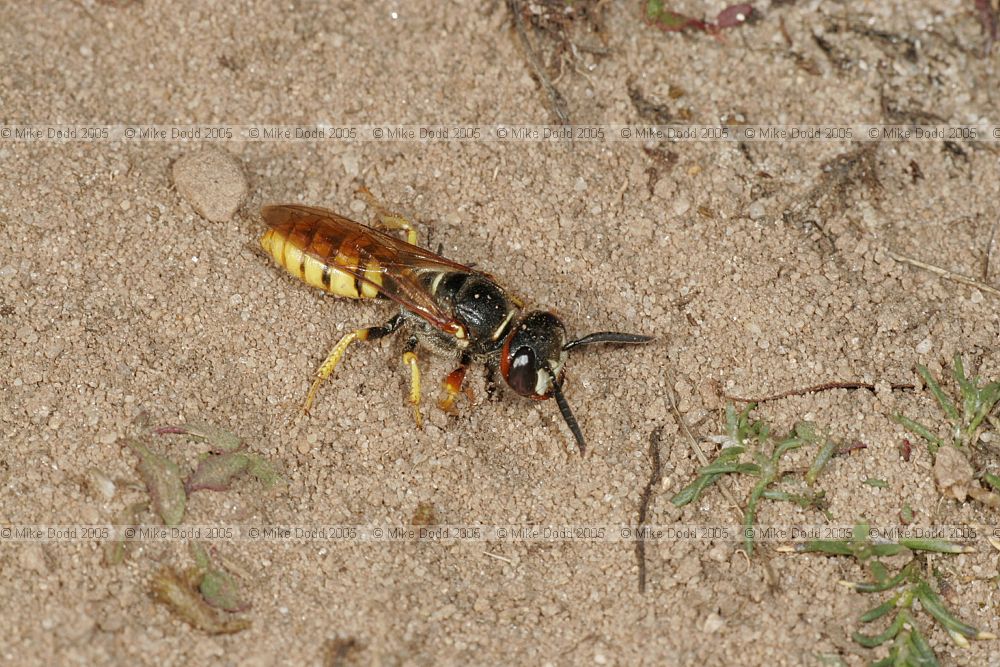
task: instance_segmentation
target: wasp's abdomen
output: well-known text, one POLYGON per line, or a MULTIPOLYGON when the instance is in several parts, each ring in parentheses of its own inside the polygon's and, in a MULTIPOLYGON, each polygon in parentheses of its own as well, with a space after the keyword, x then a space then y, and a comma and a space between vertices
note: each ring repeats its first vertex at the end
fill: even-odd
POLYGON ((335 237, 327 233, 320 225, 308 221, 284 223, 268 229, 261 238, 261 245, 283 268, 307 284, 335 295, 355 299, 375 298, 379 293, 378 286, 382 284, 381 268, 377 260, 364 252, 365 243, 351 236, 335 237))

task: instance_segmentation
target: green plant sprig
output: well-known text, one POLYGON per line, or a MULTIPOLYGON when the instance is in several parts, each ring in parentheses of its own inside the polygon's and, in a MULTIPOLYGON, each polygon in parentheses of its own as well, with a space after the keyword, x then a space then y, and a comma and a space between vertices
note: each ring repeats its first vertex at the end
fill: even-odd
MULTIPOLYGON (((724 445, 714 460, 700 469, 695 480, 670 499, 675 506, 680 507, 695 501, 704 491, 726 475, 749 475, 758 478, 747 497, 743 518, 745 552, 752 556, 754 546, 752 530, 761 500, 790 502, 804 508, 814 507, 825 511, 825 495, 823 491, 812 493, 794 493, 775 487, 791 476, 789 471, 783 471, 780 465, 782 456, 797 449, 820 441, 813 425, 806 422, 797 424, 792 433, 780 440, 773 438, 768 423, 749 417, 757 403, 751 403, 740 413, 730 404, 726 408, 726 434, 715 438, 724 445)), ((803 477, 812 486, 836 450, 836 444, 826 439, 815 460, 803 477)))
POLYGON ((935 453, 942 445, 949 444, 958 447, 963 447, 973 444, 978 436, 978 432, 1000 399, 1000 381, 996 381, 980 386, 978 376, 971 379, 966 377, 963 361, 960 354, 956 354, 953 359, 952 375, 959 394, 961 410, 925 366, 917 365, 917 371, 941 408, 950 424, 950 439, 941 438, 926 426, 901 414, 896 414, 893 418, 904 427, 927 441, 930 452, 935 453))
POLYGON ((997 638, 991 633, 982 631, 962 621, 951 612, 922 576, 921 562, 916 556, 893 575, 879 559, 907 552, 928 552, 950 554, 971 552, 975 550, 945 540, 929 539, 913 539, 894 542, 873 542, 868 524, 859 524, 854 527, 851 540, 819 540, 800 543, 792 547, 778 548, 783 551, 822 553, 835 556, 851 556, 868 565, 872 577, 870 581, 840 583, 860 593, 876 593, 895 591, 888 599, 864 612, 859 618, 860 623, 868 624, 893 614, 893 619, 882 633, 871 635, 857 631, 852 634, 852 639, 863 647, 875 648, 893 640, 888 657, 871 663, 874 667, 939 665, 937 658, 921 631, 915 617, 914 602, 919 601, 920 607, 938 623, 960 647, 967 648, 970 640, 987 640, 997 638))

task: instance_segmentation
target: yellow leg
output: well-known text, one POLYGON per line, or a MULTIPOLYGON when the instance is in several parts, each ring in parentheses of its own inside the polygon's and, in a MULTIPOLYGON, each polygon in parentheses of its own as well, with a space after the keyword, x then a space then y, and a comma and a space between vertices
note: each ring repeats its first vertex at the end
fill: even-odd
POLYGON ((359 329, 343 336, 332 349, 323 363, 315 373, 314 380, 308 392, 302 408, 303 413, 308 414, 319 388, 325 380, 329 378, 341 360, 347 349, 354 341, 361 341, 376 340, 394 332, 402 325, 404 319, 401 315, 397 315, 384 325, 359 329))
POLYGON ((325 380, 329 378, 342 358, 347 348, 354 342, 358 340, 367 340, 368 329, 360 329, 344 336, 333 348, 323 363, 316 372, 314 380, 308 392, 302 408, 303 413, 308 414, 319 388, 325 380))
POLYGON ((411 375, 411 385, 409 397, 409 401, 412 406, 414 418, 417 426, 422 428, 422 416, 419 407, 421 394, 420 385, 420 373, 416 356, 413 351, 406 351, 403 355, 402 362, 410 367, 411 375))
POLYGON ((389 230, 401 230, 406 232, 407 242, 413 245, 417 244, 418 236, 416 230, 410 220, 404 216, 398 213, 390 211, 380 204, 372 194, 366 187, 362 186, 356 191, 377 214, 382 225, 389 230))

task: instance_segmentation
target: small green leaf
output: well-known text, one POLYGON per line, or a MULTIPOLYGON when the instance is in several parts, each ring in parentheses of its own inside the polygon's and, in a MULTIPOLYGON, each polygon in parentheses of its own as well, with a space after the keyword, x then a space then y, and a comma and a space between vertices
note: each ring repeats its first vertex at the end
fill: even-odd
POLYGON ((944 444, 943 440, 931 432, 928 428, 917 422, 901 414, 897 414, 893 416, 893 420, 900 424, 905 428, 925 439, 932 447, 932 452, 944 444))
POLYGON ((900 596, 896 595, 879 605, 870 609, 859 617, 860 623, 868 623, 884 616, 896 608, 900 596))
POLYGON ((195 421, 177 426, 169 426, 156 429, 156 434, 179 434, 184 435, 207 442, 213 452, 220 453, 234 452, 242 447, 244 441, 240 437, 226 430, 203 421, 195 421))
POLYGON ((696 28, 702 26, 701 22, 679 13, 666 9, 662 0, 647 0, 646 11, 647 19, 662 29, 668 31, 679 31, 691 27, 696 28))
POLYGON ((187 483, 188 492, 203 490, 223 491, 229 489, 234 479, 247 470, 250 464, 251 455, 241 452, 235 452, 219 455, 209 455, 201 460, 197 468, 187 483))
POLYGON ((717 474, 705 475, 700 476, 693 482, 679 492, 671 499, 671 503, 677 507, 681 507, 692 502, 698 498, 703 490, 712 485, 721 475, 717 474))
MULTIPOLYGON (((857 582, 852 585, 857 592, 870 593, 883 592, 897 587, 904 581, 910 577, 912 571, 908 566, 892 577, 874 582, 857 582)), ((903 549, 897 545, 885 545, 888 546, 895 546, 899 550, 903 549)), ((895 554, 886 554, 890 556, 895 554)))
POLYGON ((903 539, 899 540, 899 544, 914 551, 920 551, 950 554, 969 553, 975 550, 974 549, 953 543, 945 540, 944 539, 903 539))
POLYGON ((117 565, 124 561, 129 545, 125 538, 125 528, 136 526, 139 522, 139 515, 148 509, 148 502, 137 502, 126 507, 115 517, 114 524, 117 531, 116 540, 109 540, 104 543, 104 556, 106 565, 117 565))
POLYGON ((190 543, 190 550, 195 561, 200 578, 198 589, 208 604, 218 609, 231 612, 242 611, 249 608, 249 604, 241 600, 238 594, 236 582, 228 572, 214 565, 208 552, 201 543, 194 541, 190 543))
POLYGON ((239 632, 249 627, 251 623, 244 619, 227 619, 206 602, 199 591, 195 589, 195 583, 193 574, 182 576, 170 568, 165 568, 152 578, 151 584, 152 592, 155 599, 163 604, 174 614, 196 629, 212 634, 229 634, 239 632))
POLYGON ((230 612, 245 611, 250 605, 241 599, 238 592, 236 583, 232 576, 223 570, 212 568, 206 572, 199 586, 199 590, 210 606, 230 612))
POLYGON ((995 492, 996 491, 1000 492, 1000 478, 996 475, 989 473, 984 473, 983 478, 995 492))
POLYGON ((913 522, 914 516, 913 510, 908 504, 904 504, 903 508, 899 512, 901 521, 905 524, 909 524, 913 522))
POLYGON ((728 462, 737 461, 746 450, 745 446, 730 446, 732 447, 727 447, 721 450, 714 462, 716 463, 721 462, 728 462))
POLYGON ((810 552, 817 553, 823 553, 833 555, 853 555, 853 551, 851 546, 847 541, 841 540, 814 540, 795 544, 795 551, 801 553, 806 553, 810 552))
POLYGON ((735 473, 740 470, 741 464, 734 461, 724 461, 716 460, 699 470, 699 476, 719 475, 735 473))
POLYGON ((908 647, 910 654, 913 658, 909 663, 915 667, 938 667, 939 664, 933 651, 916 626, 913 626, 909 636, 908 647))
POLYGON ((897 615, 892 624, 884 631, 877 635, 868 635, 858 632, 852 633, 852 639, 857 643, 867 648, 873 648, 879 646, 897 635, 903 626, 903 615, 897 615))
POLYGON ((200 542, 194 541, 189 543, 189 549, 199 571, 207 571, 211 566, 211 559, 206 549, 200 542))
POLYGON ((279 481, 280 477, 271 464, 262 458, 257 456, 251 456, 247 470, 254 478, 266 488, 271 488, 279 481))
POLYGON ((967 422, 971 419, 976 409, 976 405, 979 397, 979 393, 975 385, 968 380, 965 374, 963 362, 961 356, 956 353, 953 359, 953 365, 952 369, 953 375, 963 401, 964 420, 967 422))
POLYGON ((960 418, 959 414, 954 404, 951 400, 943 391, 938 383, 933 376, 925 366, 919 365, 917 367, 918 373, 922 378, 948 417, 957 422, 960 418))
POLYGON ((792 451, 801 447, 808 442, 797 437, 792 437, 778 443, 775 447, 771 460, 776 463, 783 455, 789 451, 792 451))
POLYGON ((166 458, 153 452, 137 439, 129 438, 125 444, 139 456, 138 470, 145 483, 155 510, 167 526, 178 526, 183 518, 186 502, 186 496, 184 485, 178 465, 166 458))
POLYGON ((936 619, 945 629, 968 638, 977 639, 980 635, 980 631, 974 627, 963 622, 954 616, 944 605, 938 596, 925 581, 920 581, 913 590, 921 603, 923 609, 936 619))
POLYGON ((807 442, 812 442, 818 440, 816 426, 813 422, 806 421, 795 423, 794 430, 795 437, 807 442))
POLYGON ((888 483, 884 480, 876 478, 867 478, 863 483, 870 486, 878 488, 888 488, 888 483))
POLYGON ((904 547, 900 544, 896 543, 879 543, 868 545, 868 551, 871 557, 876 557, 876 558, 893 556, 903 551, 904 547))
POLYGON ((825 467, 837 450, 837 444, 831 439, 827 439, 817 455, 815 459, 805 475, 805 480, 810 486, 814 485, 817 479, 825 467))
POLYGON ((753 552, 753 533, 752 528, 755 522, 757 506, 762 495, 771 481, 768 479, 761 479, 752 490, 748 498, 747 505, 744 514, 744 546, 747 556, 752 556, 753 552))
POLYGON ((804 509, 813 508, 824 510, 827 505, 825 497, 825 490, 814 494, 798 494, 775 490, 766 490, 763 495, 764 499, 783 501, 792 503, 804 509))
POLYGON ((888 580, 889 576, 887 568, 880 561, 873 561, 869 567, 875 582, 882 583, 888 580))
MULTIPOLYGON (((725 408, 726 432, 733 440, 739 441, 739 418, 732 403, 727 403, 725 408)), ((741 446, 744 443, 740 442, 741 446)))

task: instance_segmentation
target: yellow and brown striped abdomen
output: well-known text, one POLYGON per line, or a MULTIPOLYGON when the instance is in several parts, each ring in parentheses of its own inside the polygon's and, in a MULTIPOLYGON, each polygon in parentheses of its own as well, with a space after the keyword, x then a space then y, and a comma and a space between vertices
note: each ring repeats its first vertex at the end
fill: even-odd
POLYGON ((282 207, 270 207, 267 217, 270 227, 261 238, 261 245, 283 268, 309 285, 339 296, 355 299, 373 298, 379 294, 379 287, 382 283, 381 266, 368 250, 371 244, 362 232, 339 233, 321 220, 291 216, 281 219, 282 207))

